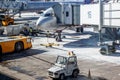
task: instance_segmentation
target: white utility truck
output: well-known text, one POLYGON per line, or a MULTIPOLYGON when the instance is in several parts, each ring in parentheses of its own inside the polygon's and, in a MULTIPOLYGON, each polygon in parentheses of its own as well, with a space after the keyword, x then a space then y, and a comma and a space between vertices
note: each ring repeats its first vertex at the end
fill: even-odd
POLYGON ((69 52, 68 55, 60 56, 58 56, 55 65, 54 63, 54 67, 53 65, 49 70, 48 68, 48 73, 51 78, 55 79, 64 80, 66 76, 71 76, 75 78, 77 77, 79 73, 79 69, 77 63, 77 58, 75 54, 72 53, 74 52, 69 52))

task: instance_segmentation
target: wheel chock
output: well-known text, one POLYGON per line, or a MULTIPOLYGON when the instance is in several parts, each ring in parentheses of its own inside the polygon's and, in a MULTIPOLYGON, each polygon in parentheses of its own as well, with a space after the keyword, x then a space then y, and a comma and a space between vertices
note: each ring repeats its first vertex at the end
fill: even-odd
POLYGON ((46 44, 39 44, 42 46, 48 47, 59 46, 59 44, 53 43, 48 43, 46 44))

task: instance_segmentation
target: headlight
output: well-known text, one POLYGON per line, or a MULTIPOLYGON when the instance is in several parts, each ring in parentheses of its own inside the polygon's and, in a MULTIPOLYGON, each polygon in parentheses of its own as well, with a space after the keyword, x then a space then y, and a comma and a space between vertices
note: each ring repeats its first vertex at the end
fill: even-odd
POLYGON ((59 71, 57 71, 53 74, 57 75, 61 72, 59 71))
POLYGON ((49 72, 51 71, 48 72, 50 76, 53 76, 53 72, 49 72))
POLYGON ((30 43, 31 41, 30 37, 29 39, 28 37, 27 42, 30 43))
POLYGON ((53 73, 56 75, 58 75, 58 73, 53 73))

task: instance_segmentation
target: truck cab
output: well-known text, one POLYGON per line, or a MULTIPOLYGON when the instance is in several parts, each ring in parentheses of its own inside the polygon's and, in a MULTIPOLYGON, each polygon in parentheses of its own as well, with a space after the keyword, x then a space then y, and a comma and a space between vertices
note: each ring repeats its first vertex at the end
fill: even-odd
POLYGON ((48 70, 49 76, 54 79, 55 78, 57 78, 61 80, 64 80, 66 76, 68 76, 77 77, 79 73, 79 69, 77 63, 77 58, 75 54, 71 53, 70 53, 66 56, 58 56, 56 60, 56 62, 53 67, 52 67, 49 69, 48 70))
POLYGON ((0 15, 0 25, 4 26, 8 26, 9 25, 14 24, 14 19, 10 17, 7 15, 0 15))

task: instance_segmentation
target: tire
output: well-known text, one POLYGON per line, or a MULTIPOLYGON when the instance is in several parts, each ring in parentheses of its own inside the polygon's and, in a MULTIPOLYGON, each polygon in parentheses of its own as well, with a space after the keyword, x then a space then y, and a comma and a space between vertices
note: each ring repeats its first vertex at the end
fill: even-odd
POLYGON ((5 31, 0 31, 0 35, 3 35, 3 32, 5 31))
POLYGON ((2 21, 0 21, 0 28, 2 25, 2 21))
POLYGON ((58 36, 56 36, 55 39, 58 43, 58 36))
POLYGON ((65 75, 64 74, 60 74, 59 79, 60 80, 65 80, 65 75))
POLYGON ((80 32, 80 28, 76 28, 76 32, 80 32))
POLYGON ((116 52, 116 51, 115 49, 110 52, 114 53, 116 52))
POLYGON ((107 52, 106 48, 101 48, 100 51, 101 54, 103 55, 107 54, 107 52))
POLYGON ((0 45, 0 56, 2 53, 2 49, 0 45))
POLYGON ((74 78, 78 78, 77 77, 79 73, 79 70, 74 70, 72 74, 73 79, 74 78))
POLYGON ((10 25, 12 25, 12 23, 7 24, 10 25))
POLYGON ((112 53, 115 53, 116 52, 116 48, 113 46, 110 48, 112 53))
POLYGON ((2 60, 2 49, 0 45, 0 63, 2 60))
POLYGON ((80 28, 81 33, 85 32, 84 31, 83 27, 80 28))
POLYGON ((9 25, 13 25, 13 22, 10 22, 9 25))
POLYGON ((15 52, 19 52, 23 50, 24 49, 23 44, 22 42, 17 42, 15 45, 15 52))
POLYGON ((52 78, 52 80, 58 80, 56 78, 52 78))

